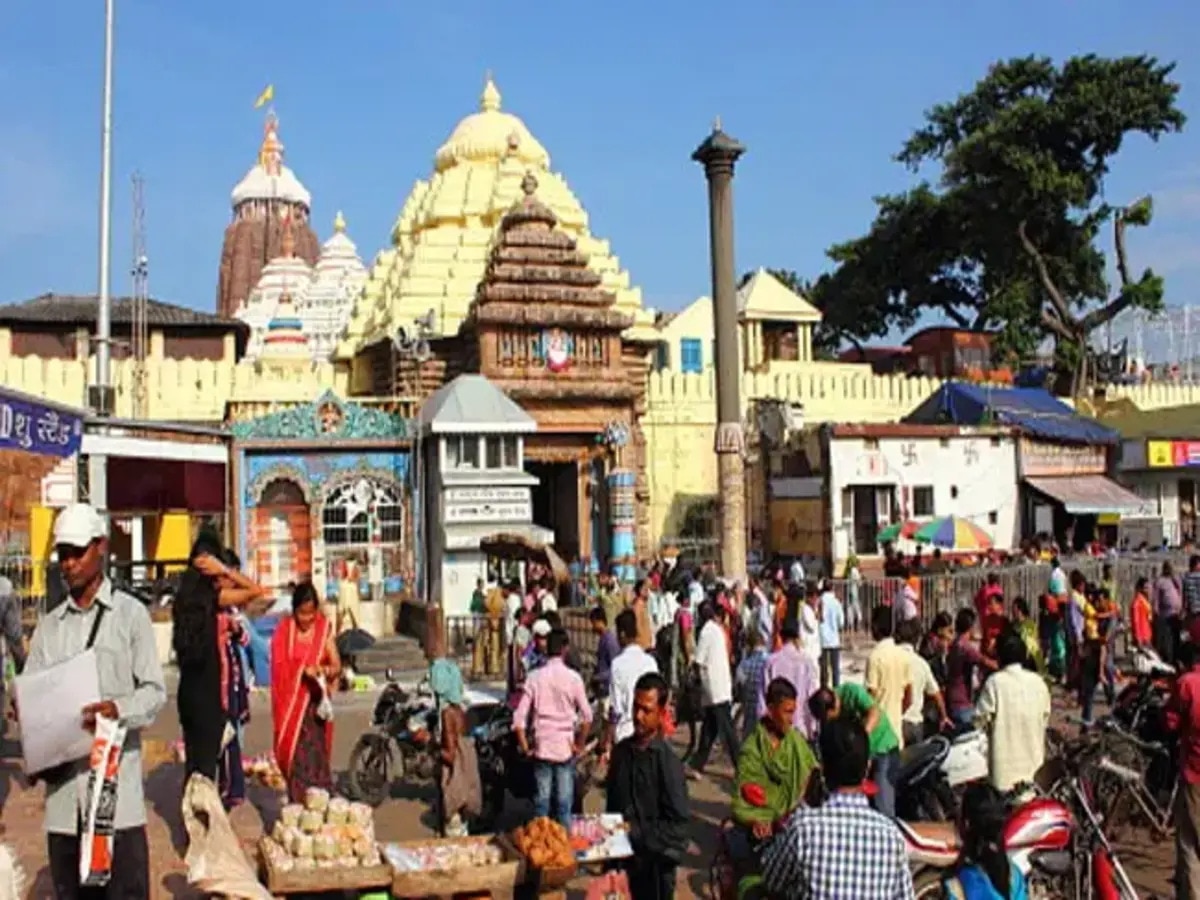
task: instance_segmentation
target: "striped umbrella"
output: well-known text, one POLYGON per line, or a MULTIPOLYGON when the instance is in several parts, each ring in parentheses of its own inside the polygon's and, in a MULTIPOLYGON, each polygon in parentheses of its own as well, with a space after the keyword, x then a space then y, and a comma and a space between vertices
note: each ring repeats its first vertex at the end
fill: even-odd
POLYGON ((991 537, 978 526, 970 520, 951 515, 928 523, 916 531, 914 538, 918 543, 931 544, 937 547, 962 551, 975 551, 991 549, 993 545, 991 537))
POLYGON ((921 528, 921 523, 909 520, 889 524, 877 534, 877 543, 884 543, 894 542, 901 538, 910 538, 921 528))

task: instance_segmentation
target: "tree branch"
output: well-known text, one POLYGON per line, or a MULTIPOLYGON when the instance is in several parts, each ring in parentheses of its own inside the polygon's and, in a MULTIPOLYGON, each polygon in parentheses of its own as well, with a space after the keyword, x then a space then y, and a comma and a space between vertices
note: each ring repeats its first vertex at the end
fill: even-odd
MULTIPOLYGON (((1060 324, 1065 327, 1066 323, 1073 321, 1069 306, 1051 277, 1047 266, 1043 257, 1028 236, 1026 228, 1026 223, 1023 219, 1018 226, 1018 235, 1025 251, 1032 259, 1040 282, 1050 299, 1060 320, 1060 324)), ((1057 327, 1049 326, 1058 331, 1057 327)))
POLYGON ((1117 270, 1123 288, 1127 289, 1132 285, 1128 267, 1126 244, 1126 234, 1128 209, 1117 212, 1114 218, 1114 240, 1117 270))
POLYGON ((971 329, 969 320, 966 316, 952 305, 947 303, 942 305, 941 308, 945 315, 958 325, 959 329, 971 329))
POLYGON ((1063 321, 1044 307, 1039 310, 1041 321, 1046 328, 1065 341, 1072 342, 1076 341, 1076 336, 1067 326, 1063 321))

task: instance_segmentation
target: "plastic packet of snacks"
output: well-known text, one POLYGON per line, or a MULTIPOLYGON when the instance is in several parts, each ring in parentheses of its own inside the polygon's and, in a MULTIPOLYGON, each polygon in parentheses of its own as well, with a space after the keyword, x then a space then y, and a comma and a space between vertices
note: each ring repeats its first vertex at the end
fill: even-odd
POLYGON ((296 871, 310 871, 316 869, 316 861, 309 857, 294 857, 294 867, 296 871))
POLYGON ((382 860, 379 852, 377 848, 373 848, 368 854, 362 856, 360 862, 363 867, 372 867, 381 865, 382 860))
POLYGON ((308 834, 318 833, 324 824, 323 814, 319 811, 306 809, 301 815, 299 821, 299 826, 302 831, 308 834))
POLYGON ((319 860, 331 859, 336 856, 337 845, 332 836, 327 834, 318 834, 313 837, 313 857, 319 860))
POLYGON ((359 866, 359 859, 351 854, 350 856, 340 856, 334 861, 339 868, 355 868, 359 866))
POLYGON ((372 828, 374 820, 373 817, 373 810, 366 804, 359 802, 353 802, 349 804, 349 817, 351 822, 356 825, 363 828, 372 828))
POLYGON ((332 859, 320 859, 315 861, 316 863, 316 868, 320 870, 330 870, 336 868, 336 861, 332 859))
POLYGON ((341 797, 331 798, 328 807, 326 817, 327 824, 335 825, 345 825, 350 819, 350 805, 348 801, 341 797))
POLYGON ((353 850, 355 857, 364 858, 373 852, 375 848, 372 842, 365 836, 359 836, 353 843, 353 850))
POLYGON ((293 856, 297 858, 311 858, 314 854, 314 842, 311 835, 301 833, 294 836, 290 849, 293 856))
POLYGON ((281 809, 279 821, 285 825, 294 828, 299 826, 300 818, 305 808, 300 804, 287 804, 281 809))
POLYGON ((320 788, 308 788, 305 792, 304 806, 308 810, 323 813, 328 808, 330 801, 330 795, 327 790, 320 788))

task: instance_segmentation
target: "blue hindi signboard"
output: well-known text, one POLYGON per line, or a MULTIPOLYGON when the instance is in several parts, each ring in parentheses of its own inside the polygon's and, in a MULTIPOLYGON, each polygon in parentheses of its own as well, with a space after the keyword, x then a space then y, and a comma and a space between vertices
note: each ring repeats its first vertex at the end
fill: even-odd
POLYGON ((31 398, 0 391, 0 450, 13 450, 61 458, 72 457, 80 451, 83 433, 83 416, 42 404, 31 398))

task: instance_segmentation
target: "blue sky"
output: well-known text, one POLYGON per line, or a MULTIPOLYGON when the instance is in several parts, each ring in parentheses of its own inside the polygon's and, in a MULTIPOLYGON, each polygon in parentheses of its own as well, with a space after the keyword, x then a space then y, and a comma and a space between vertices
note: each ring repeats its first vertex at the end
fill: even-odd
MULTIPOLYGON (((824 4, 757 0, 574 3, 374 0, 207 1, 118 0, 115 120, 113 291, 129 291, 130 175, 137 168, 145 178, 152 295, 211 310, 223 228, 229 220, 229 191, 255 159, 263 118, 251 105, 264 84, 273 83, 289 163, 314 195, 314 220, 323 239, 338 208, 367 261, 381 248, 414 180, 428 175, 434 151, 461 117, 475 110, 485 71, 493 71, 507 110, 522 116, 591 214, 594 233, 609 239, 651 306, 674 310, 708 289, 706 198, 701 169, 688 158, 716 116, 749 147, 735 185, 738 268, 779 265, 811 276, 826 268, 825 247, 866 230, 872 216, 872 196, 910 184, 909 175, 890 159, 928 106, 966 90, 994 59, 1029 53, 1149 53, 1177 62, 1190 129, 1155 146, 1139 139, 1127 146, 1109 186, 1114 202, 1153 192, 1159 205, 1155 226, 1132 242, 1135 268, 1152 265, 1166 276, 1170 303, 1200 305, 1200 5, 1162 0, 1006 0, 1002 2, 855 0, 824 4)), ((8 0, 0 5, 0 303, 48 292, 95 292, 96 251, 103 2, 8 0)))

